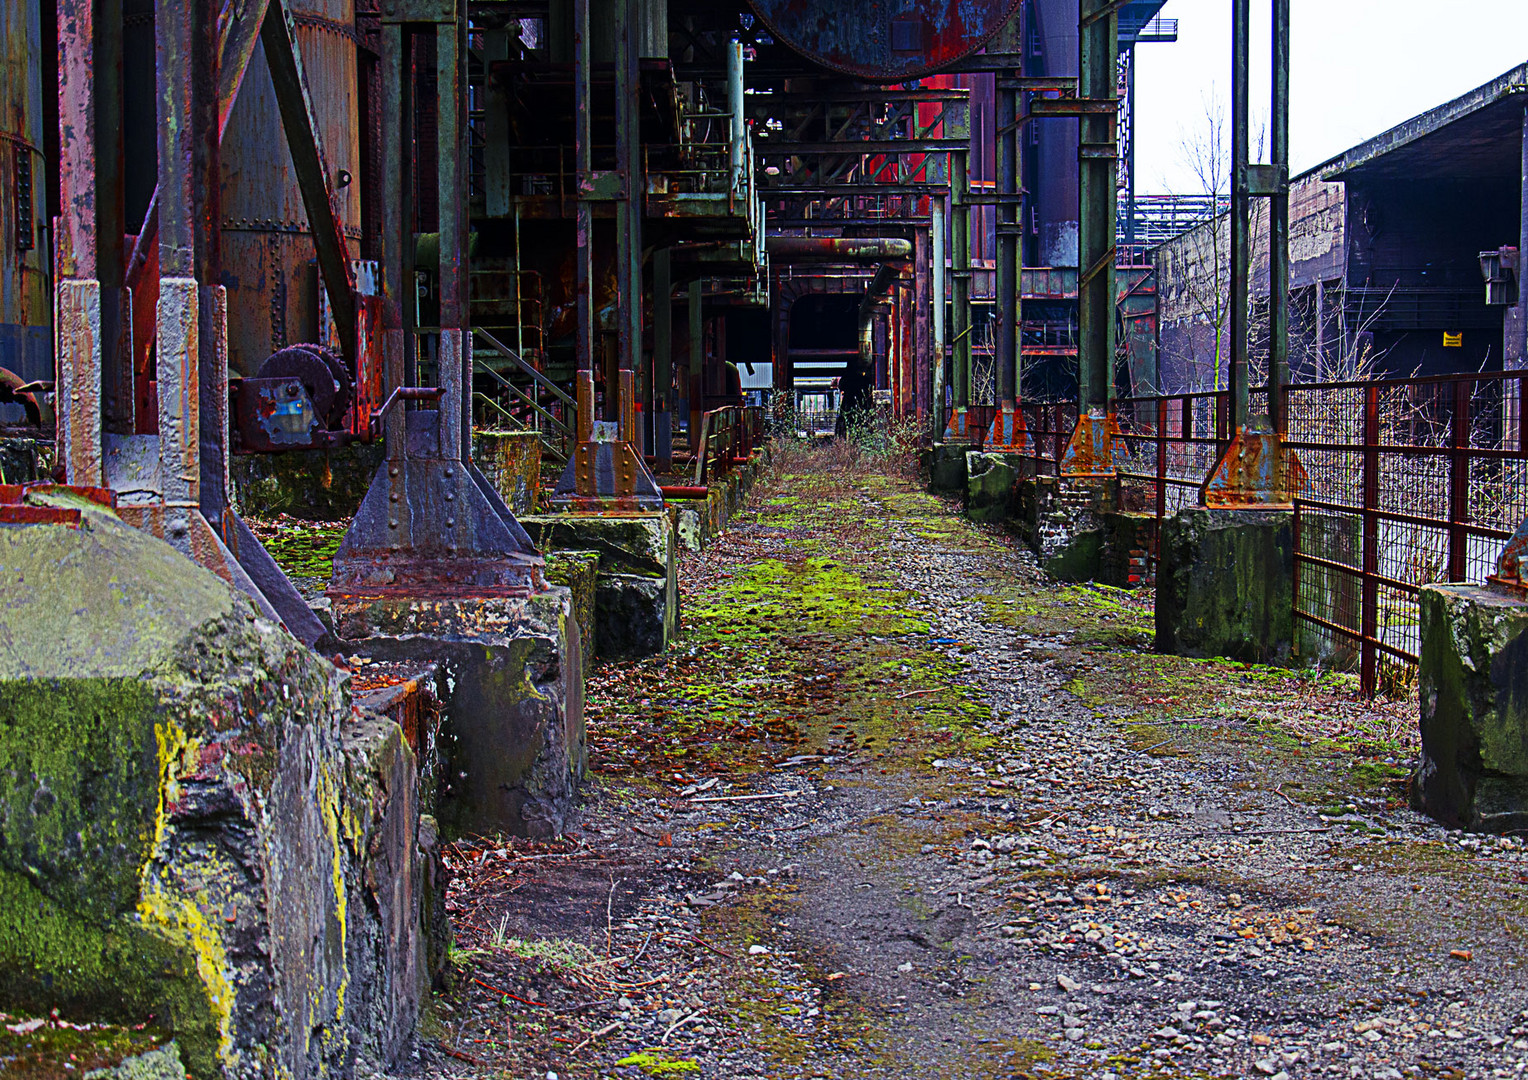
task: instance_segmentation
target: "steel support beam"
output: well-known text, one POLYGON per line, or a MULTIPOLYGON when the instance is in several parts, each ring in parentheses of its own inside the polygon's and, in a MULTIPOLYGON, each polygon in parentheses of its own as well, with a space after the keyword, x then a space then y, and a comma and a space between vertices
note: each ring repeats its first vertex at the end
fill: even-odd
POLYGON ((1230 217, 1229 368, 1232 438, 1216 467, 1200 488, 1204 504, 1218 507, 1289 506, 1305 485, 1305 472, 1295 452, 1285 446, 1285 388, 1289 382, 1288 343, 1289 256, 1288 251, 1288 131, 1290 0, 1270 0, 1272 27, 1270 137, 1270 164, 1250 163, 1250 0, 1232 0, 1232 205, 1230 217), (1270 251, 1268 415, 1251 414, 1249 389, 1251 200, 1261 197, 1269 198, 1270 251))
POLYGON ((592 296, 593 262, 593 206, 590 196, 592 181, 591 88, 591 63, 589 18, 590 0, 573 0, 574 16, 574 69, 576 182, 578 194, 576 210, 576 323, 575 340, 577 370, 593 371, 595 332, 592 296))
POLYGON ((930 403, 931 435, 936 440, 942 437, 945 425, 946 369, 946 245, 947 214, 944 195, 931 198, 932 268, 931 399, 930 403))
POLYGON ((287 0, 270 0, 260 34, 284 131, 315 246, 320 274, 337 330, 342 352, 352 371, 357 371, 357 303, 348 247, 334 207, 324 155, 287 0))
POLYGON ((383 0, 381 36, 383 158, 382 287, 386 456, 335 556, 330 595, 457 596, 527 595, 541 587, 539 560, 530 539, 496 491, 470 461, 471 339, 468 319, 465 122, 466 4, 422 5, 401 0, 383 0), (435 90, 439 324, 436 387, 409 386, 417 374, 417 338, 412 316, 414 288, 415 57, 433 55, 435 90), (408 411, 410 401, 436 405, 408 411))
POLYGON ((1228 382, 1231 400, 1231 423, 1233 432, 1242 430, 1248 422, 1248 386, 1247 357, 1249 340, 1250 262, 1249 236, 1251 199, 1248 179, 1250 115, 1249 91, 1250 41, 1250 0, 1231 0, 1232 18, 1232 112, 1231 157, 1232 206, 1229 223, 1230 236, 1229 311, 1229 361, 1228 382))
POLYGON ((669 471, 672 465, 672 407, 673 385, 672 342, 672 293, 671 250, 666 247, 655 250, 653 257, 654 350, 649 415, 652 428, 651 447, 656 469, 660 473, 669 471))
POLYGON ((963 442, 969 440, 968 411, 970 400, 971 317, 970 304, 971 269, 970 264, 970 205, 968 201, 968 151, 951 154, 951 227, 953 295, 952 312, 954 405, 944 436, 944 442, 963 442))
POLYGON ((690 451, 694 452, 704 406, 703 384, 704 340, 703 279, 696 279, 689 282, 687 311, 688 329, 688 352, 684 375, 688 408, 688 435, 690 451))
MULTIPOLYGON (((1078 423, 1062 460, 1061 475, 1075 477, 1111 477, 1116 475, 1112 449, 1119 429, 1113 415, 1113 373, 1116 339, 1115 288, 1118 142, 1117 135, 1118 6, 1108 0, 1081 0, 1079 24, 1079 104, 1088 105, 1079 118, 1079 328, 1078 423)), ((1031 113, 1038 115, 1041 100, 1031 104, 1031 113)))
POLYGON ((996 399, 998 408, 984 442, 985 448, 996 451, 1025 451, 1029 446, 1021 407, 1021 351, 1020 332, 1022 316, 1021 284, 1022 238, 1021 152, 1022 140, 1018 137, 1017 110, 1017 91, 1000 78, 996 93, 996 214, 996 289, 999 320, 996 335, 996 399))
POLYGON ((57 230, 55 324, 58 349, 56 378, 57 450, 69 484, 96 488, 104 485, 101 402, 104 349, 101 320, 101 283, 98 276, 96 213, 98 156, 97 141, 95 7, 93 0, 60 0, 58 14, 59 129, 59 176, 61 213, 57 230))

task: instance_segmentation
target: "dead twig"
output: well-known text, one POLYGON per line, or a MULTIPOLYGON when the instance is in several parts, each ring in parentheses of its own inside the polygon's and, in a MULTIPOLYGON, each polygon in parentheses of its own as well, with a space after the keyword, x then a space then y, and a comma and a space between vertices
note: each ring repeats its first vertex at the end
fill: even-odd
POLYGON ((726 951, 710 944, 699 938, 692 935, 686 935, 683 940, 688 940, 729 960, 736 960, 734 956, 726 951))
POLYGON ((660 1044, 666 1044, 669 1038, 675 1030, 684 1025, 698 1019, 706 1014, 706 1009, 701 1009, 677 1021, 668 1028, 660 1040, 660 1044))
POLYGON ((472 982, 492 993, 506 997, 526 1005, 536 1007, 549 1007, 544 1003, 526 999, 487 983, 480 979, 473 977, 472 982))
POLYGON ((611 875, 610 887, 607 896, 607 944, 606 959, 609 960, 612 949, 612 915, 613 895, 617 880, 611 875))
POLYGON ((798 796, 804 793, 800 790, 794 790, 785 792, 730 796, 699 797, 689 800, 693 803, 707 803, 767 800, 798 796))
POLYGON ((587 1036, 583 1041, 574 1046, 570 1052, 575 1054, 594 1040, 609 1034, 622 1027, 622 1021, 618 1020, 609 1023, 587 1036))
POLYGON ((903 693, 896 696, 896 700, 900 700, 916 696, 939 693, 947 688, 939 688, 916 690, 903 693))
POLYGON ((479 1068, 487 1068, 487 1063, 461 1051, 455 1050, 436 1040, 434 1045, 440 1052, 451 1058, 465 1062, 479 1068))

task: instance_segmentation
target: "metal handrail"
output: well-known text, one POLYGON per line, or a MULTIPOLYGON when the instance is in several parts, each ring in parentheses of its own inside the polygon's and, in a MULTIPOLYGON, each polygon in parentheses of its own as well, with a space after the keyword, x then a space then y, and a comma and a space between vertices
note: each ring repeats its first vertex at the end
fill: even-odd
MULTIPOLYGON (((511 349, 500 342, 488 332, 480 328, 473 328, 473 334, 482 338, 496 351, 508 358, 526 374, 542 385, 557 398, 568 405, 576 407, 576 401, 545 375, 511 349)), ((479 369, 489 372, 506 385, 513 385, 485 365, 479 369)))

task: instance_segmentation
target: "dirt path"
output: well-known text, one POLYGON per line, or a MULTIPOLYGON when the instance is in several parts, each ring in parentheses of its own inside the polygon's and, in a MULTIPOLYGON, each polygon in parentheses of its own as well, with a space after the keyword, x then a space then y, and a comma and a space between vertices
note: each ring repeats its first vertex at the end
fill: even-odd
POLYGON ((456 848, 454 988, 436 999, 422 1060, 431 1075, 760 1077, 1509 1076, 1528 1072, 1528 863, 1520 843, 1451 835, 1403 807, 1412 710, 1356 702, 1347 680, 1154 655, 1149 594, 1049 583, 1012 540, 972 528, 937 500, 882 472, 798 456, 780 463, 728 537, 684 568, 686 637, 667 657, 597 671, 590 698, 592 780, 578 836, 553 846, 486 842, 456 848))

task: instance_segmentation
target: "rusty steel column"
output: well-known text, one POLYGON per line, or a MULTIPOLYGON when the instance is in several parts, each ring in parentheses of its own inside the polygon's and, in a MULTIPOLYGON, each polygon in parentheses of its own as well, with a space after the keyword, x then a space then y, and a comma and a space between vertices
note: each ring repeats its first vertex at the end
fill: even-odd
POLYGON ((1063 475, 1078 477, 1113 477, 1113 442, 1118 428, 1113 416, 1113 375, 1116 345, 1116 313, 1117 118, 1118 6, 1106 0, 1082 0, 1079 24, 1079 96, 1084 107, 1079 123, 1079 167, 1078 298, 1079 326, 1078 425, 1068 445, 1061 468, 1063 475))
POLYGON ((1248 415, 1247 356, 1249 339, 1248 324, 1250 289, 1250 246, 1249 131, 1250 0, 1232 0, 1232 103, 1231 170, 1232 204, 1229 222, 1230 238, 1228 382, 1231 400, 1231 427, 1233 434, 1246 426, 1248 415))
POLYGON ((996 287, 999 318, 996 339, 996 399, 998 407, 985 440, 986 450, 1024 451, 1028 444, 1021 408, 1022 237, 1020 140, 1018 136, 1016 82, 1018 71, 998 73, 996 81, 997 246, 996 287))
MULTIPOLYGON (((470 461, 470 410, 471 384, 466 291, 467 206, 465 123, 462 106, 464 91, 460 64, 462 23, 438 23, 435 28, 437 91, 437 213, 439 233, 439 347, 436 384, 442 392, 439 411, 441 455, 444 460, 470 461)), ((465 478, 461 469, 446 477, 457 481, 458 489, 465 478)), ((448 530, 458 527, 454 514, 445 519, 448 530)))
POLYGON ((927 419, 931 400, 929 380, 933 353, 930 328, 931 280, 930 229, 921 226, 915 234, 914 244, 913 323, 912 347, 906 365, 910 371, 901 399, 909 404, 921 430, 927 419))
POLYGON ((932 321, 930 355, 931 370, 930 391, 930 432, 936 441, 941 438, 945 430, 946 350, 945 312, 946 296, 946 208, 944 195, 931 196, 931 257, 932 321))
POLYGON ((665 247, 655 251, 653 256, 654 304, 654 347, 650 418, 653 434, 651 447, 657 472, 666 472, 672 465, 672 406, 673 388, 672 339, 672 295, 671 250, 665 247))
MULTIPOLYGON (((410 40, 402 24, 386 21, 382 27, 381 87, 382 91, 382 227, 378 241, 382 259, 381 315, 383 339, 385 394, 408 383, 412 337, 409 315, 413 305, 403 303, 409 279, 413 214, 413 188, 408 163, 413 136, 412 50, 404 47, 410 40)), ((401 406, 384 416, 386 464, 390 487, 389 546, 397 551, 411 533, 410 507, 406 496, 406 417, 401 406)))
POLYGON ((85 486, 104 485, 101 406, 103 354, 101 315, 101 283, 97 274, 96 195, 95 8, 93 0, 60 0, 58 14, 60 163, 59 174, 61 214, 57 234, 55 337, 57 344, 56 394, 58 455, 64 465, 68 484, 85 486))
MULTIPOLYGON (((633 61, 635 32, 630 15, 640 0, 615 0, 613 16, 618 26, 615 63, 615 137, 616 167, 622 191, 616 206, 618 370, 636 370, 642 341, 640 331, 641 308, 638 293, 641 281, 640 220, 641 194, 638 184, 640 146, 636 137, 637 75, 633 61)), ((618 386, 606 385, 604 419, 619 420, 618 386)), ((622 432, 620 436, 629 440, 633 433, 622 432)))
POLYGON ((1273 432, 1284 434, 1287 429, 1284 395, 1289 381, 1289 198, 1288 175, 1289 143, 1289 26, 1290 0, 1272 0, 1272 75, 1270 127, 1270 160, 1274 174, 1274 189, 1270 196, 1270 293, 1269 302, 1270 348, 1268 395, 1269 418, 1273 432))
POLYGON ((1250 0, 1233 0, 1232 188, 1229 319, 1230 443, 1200 490, 1206 506, 1288 506, 1305 486, 1306 475, 1297 455, 1283 444, 1287 425, 1284 388, 1288 385, 1288 161, 1289 0, 1271 0, 1272 26, 1270 139, 1271 163, 1252 163, 1249 159, 1250 0), (1249 400, 1251 206, 1254 198, 1268 198, 1270 210, 1270 343, 1267 417, 1251 415, 1249 400))
POLYGON ((592 299, 593 215, 590 187, 592 182, 591 109, 591 64, 589 14, 590 0, 573 0, 574 16, 574 71, 576 183, 577 187, 575 264, 576 268, 576 365, 578 370, 592 372, 595 336, 592 299))
POLYGON ((1002 412, 1012 412, 1018 397, 1019 360, 1018 355, 1018 329, 1020 316, 1017 200, 1018 196, 1017 169, 1016 106, 1014 89, 1000 87, 997 91, 996 116, 997 196, 997 251, 996 286, 1000 321, 997 334, 997 401, 1002 412))
POLYGON ((221 307, 211 296, 217 263, 218 147, 215 83, 215 19, 208 0, 156 0, 158 128, 159 234, 160 275, 156 333, 161 478, 166 540, 190 554, 195 515, 199 514, 203 481, 200 448, 203 373, 213 375, 220 349, 214 320, 221 307), (205 305, 201 292, 210 290, 205 305))
POLYGON ((970 207, 968 201, 967 153, 958 151, 951 155, 951 231, 953 294, 951 329, 953 336, 953 378, 954 404, 943 439, 948 442, 963 442, 969 438, 968 423, 971 319, 970 310, 970 207))

